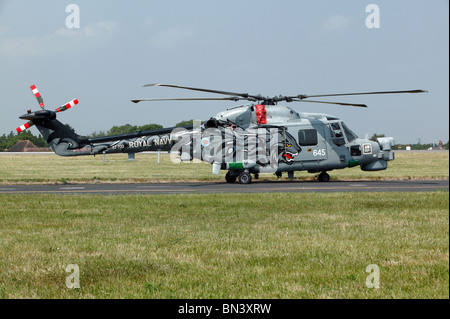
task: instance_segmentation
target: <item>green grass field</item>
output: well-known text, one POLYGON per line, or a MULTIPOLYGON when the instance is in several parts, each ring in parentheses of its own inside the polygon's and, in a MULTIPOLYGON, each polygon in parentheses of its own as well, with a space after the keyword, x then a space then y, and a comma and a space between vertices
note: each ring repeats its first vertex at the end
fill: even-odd
POLYGON ((449 199, 447 191, 416 193, 240 194, 154 195, 101 196, 97 195, 0 195, 0 298, 449 298, 449 199), (66 287, 66 266, 77 264, 80 271, 80 288, 70 289, 66 287), (368 288, 366 266, 376 264, 380 271, 380 288, 368 288))
MULTIPOLYGON (((167 153, 161 155, 161 163, 157 165, 157 154, 136 154, 136 161, 127 161, 127 154, 121 154, 108 155, 105 163, 102 156, 85 156, 66 158, 55 155, 8 155, 0 154, 0 183, 4 184, 13 183, 43 183, 68 182, 72 183, 83 182, 156 182, 179 181, 224 181, 225 170, 219 175, 213 175, 211 165, 204 162, 198 163, 186 163, 174 164, 167 153)), ((332 180, 407 179, 448 179, 449 173, 449 152, 423 152, 413 153, 396 153, 396 159, 388 164, 388 170, 373 172, 364 172, 359 167, 330 171, 332 180)), ((295 172, 295 179, 300 180, 314 179, 314 175, 306 172, 295 172)), ((278 179, 272 174, 261 174, 261 181, 278 179)))
MULTIPOLYGON (((411 193, 235 194, 143 195, 0 195, 0 298, 323 298, 449 298, 449 203, 448 190, 432 192, 411 193), (375 264, 380 270, 380 288, 368 288, 366 266, 375 264), (72 273, 65 268, 74 264, 80 269, 80 288, 68 289, 65 279, 72 273)), ((173 164, 166 154, 158 165, 155 154, 138 154, 135 162, 126 162, 126 155, 109 155, 104 163, 101 157, 62 158, 54 155, 19 156, 1 154, 0 159, 0 184, 29 183, 214 181, 223 181, 224 172, 220 176, 212 175, 210 164, 173 164)), ((358 168, 331 171, 334 180, 398 179, 449 179, 449 153, 422 153, 399 153, 386 171, 365 173, 358 168)), ((296 180, 312 179, 314 175, 296 172, 296 180)), ((262 175, 260 180, 277 179, 271 175, 262 175)))

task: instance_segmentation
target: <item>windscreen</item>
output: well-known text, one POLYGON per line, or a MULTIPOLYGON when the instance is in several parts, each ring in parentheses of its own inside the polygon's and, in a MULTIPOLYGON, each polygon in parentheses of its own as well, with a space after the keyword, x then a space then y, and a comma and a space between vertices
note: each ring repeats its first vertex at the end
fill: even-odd
POLYGON ((341 123, 344 130, 345 134, 347 137, 348 142, 352 142, 354 140, 358 138, 358 136, 354 133, 343 123, 341 123))

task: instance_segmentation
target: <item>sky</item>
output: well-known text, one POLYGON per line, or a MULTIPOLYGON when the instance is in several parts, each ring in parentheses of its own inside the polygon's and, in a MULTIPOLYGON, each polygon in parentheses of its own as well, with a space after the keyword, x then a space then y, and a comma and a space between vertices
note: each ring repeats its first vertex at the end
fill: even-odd
MULTIPOLYGON (((0 0, 0 134, 7 134, 25 122, 17 118, 29 109, 40 109, 29 87, 34 83, 43 97, 47 108, 54 109, 77 97, 79 105, 57 116, 61 122, 70 124, 81 135, 88 135, 96 131, 106 131, 116 125, 141 125, 156 123, 168 127, 189 119, 206 120, 218 113, 241 102, 224 101, 168 102, 143 102, 135 104, 129 100, 143 98, 218 97, 212 94, 160 87, 141 87, 149 83, 163 83, 269 96, 422 89, 430 92, 421 94, 369 95, 327 98, 321 100, 367 104, 368 108, 306 103, 289 103, 298 112, 316 112, 334 115, 342 119, 360 137, 376 133, 394 137, 397 144, 448 142, 449 135, 449 2, 445 0, 345 0, 341 1, 329 0, 308 1, 294 0, 192 0, 146 1, 28 0, 18 1, 0 0), (379 28, 368 28, 366 22, 374 12, 365 10, 371 3, 379 7, 379 28), (79 28, 75 28, 74 10, 66 10, 71 3, 79 8, 79 28)), ((31 128, 33 134, 38 135, 37 128, 31 128)))

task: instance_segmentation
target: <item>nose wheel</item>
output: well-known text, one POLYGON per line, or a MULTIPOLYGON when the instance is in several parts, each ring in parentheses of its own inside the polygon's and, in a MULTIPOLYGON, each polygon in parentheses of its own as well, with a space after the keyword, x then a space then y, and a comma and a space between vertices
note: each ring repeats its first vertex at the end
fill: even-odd
POLYGON ((330 178, 330 175, 325 172, 321 172, 318 176, 318 180, 321 182, 329 182, 330 178))

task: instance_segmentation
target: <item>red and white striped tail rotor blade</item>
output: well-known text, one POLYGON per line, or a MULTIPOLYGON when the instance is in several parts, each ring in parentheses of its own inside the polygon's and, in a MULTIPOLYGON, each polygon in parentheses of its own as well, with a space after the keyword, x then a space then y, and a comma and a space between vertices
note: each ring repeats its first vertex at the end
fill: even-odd
POLYGON ((58 112, 61 112, 71 108, 72 107, 79 103, 77 99, 73 99, 73 100, 69 102, 64 105, 61 106, 54 111, 58 112))
POLYGON ((20 126, 21 127, 16 128, 17 133, 20 133, 24 131, 34 125, 35 124, 31 121, 30 121, 26 123, 25 124, 20 126))
POLYGON ((44 103, 43 99, 35 85, 34 85, 30 86, 30 87, 38 102, 41 108, 44 109, 44 103))

